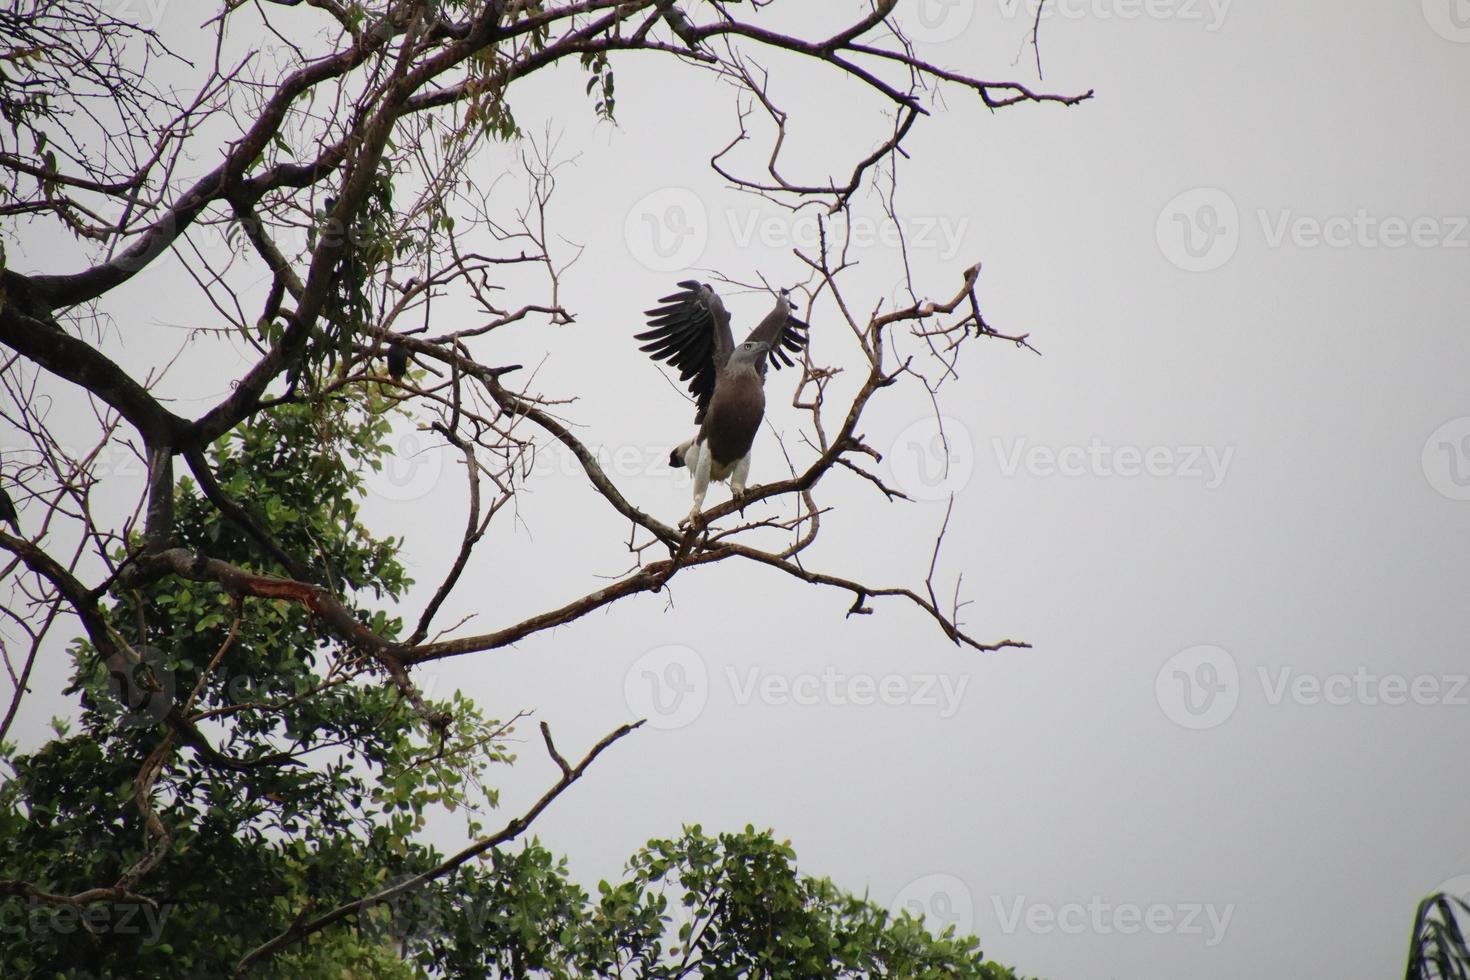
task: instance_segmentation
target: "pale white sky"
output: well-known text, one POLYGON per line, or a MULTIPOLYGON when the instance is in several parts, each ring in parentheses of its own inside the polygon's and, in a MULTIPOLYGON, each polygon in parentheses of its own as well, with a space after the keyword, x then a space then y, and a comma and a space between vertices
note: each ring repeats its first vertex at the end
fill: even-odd
MULTIPOLYGON (((1470 332, 1470 138, 1462 103, 1470 81, 1470 6, 1456 0, 1251 5, 1202 0, 1048 1, 1040 36, 1047 91, 1097 90, 1082 107, 1022 106, 993 114, 955 91, 913 133, 898 192, 920 292, 947 299, 966 265, 984 262, 979 299, 998 330, 1030 333, 1042 357, 999 344, 972 347, 945 404, 952 473, 940 482, 923 393, 900 393, 864 430, 918 503, 889 505, 858 480, 832 478, 817 567, 891 585, 921 582, 949 489, 956 501, 939 577, 963 576, 967 628, 980 639, 1023 638, 1035 649, 984 655, 955 649, 924 617, 894 601, 845 620, 850 598, 732 563, 678 577, 671 596, 640 596, 512 649, 431 666, 422 681, 439 693, 457 686, 497 715, 533 708, 570 756, 638 711, 653 722, 609 753, 535 828, 585 882, 615 875, 638 844, 697 821, 708 830, 769 825, 793 841, 805 871, 976 932, 992 957, 1045 978, 1382 977, 1400 972, 1415 903, 1470 868, 1465 590, 1470 573, 1470 332)), ((616 61, 619 126, 594 123, 574 69, 531 80, 513 106, 528 133, 550 121, 565 159, 550 217, 584 252, 564 282, 575 325, 498 332, 481 360, 539 362, 538 390, 581 399, 566 410, 588 442, 625 452, 613 471, 634 502, 672 520, 688 507, 688 486, 656 463, 688 431, 688 408, 629 339, 644 310, 690 268, 786 284, 803 276, 788 249, 810 230, 782 213, 724 189, 705 162, 732 134, 731 91, 638 55, 616 61)), ((552 453, 511 519, 499 522, 444 622, 471 611, 485 630, 574 597, 627 566, 624 524, 552 453)), ((1034 82, 1030 1, 918 0, 902 7, 930 57, 981 76, 1034 82)), ((367 518, 410 535, 409 563, 430 586, 456 540, 462 494, 453 460, 430 455, 375 482, 367 518)), ((770 67, 794 114, 793 169, 869 147, 881 119, 822 74, 770 67)), ((159 305, 164 270, 114 306, 134 368, 172 351, 203 309, 159 305)), ((774 432, 796 435, 788 372, 769 381, 770 425, 757 442, 752 483, 783 473, 774 432)), ((895 255, 874 224, 863 282, 847 286, 866 308, 897 294, 895 255)), ((503 790, 507 814, 538 796, 555 771, 531 738, 503 790)), ((35 242, 14 264, 56 272, 82 264, 70 241, 35 242)), ((739 331, 768 309, 768 297, 726 295, 739 331)), ((839 350, 845 327, 813 317, 813 350, 839 350)), ((218 396, 187 370, 169 378, 180 398, 218 396)), ((231 364, 229 351, 195 347, 184 364, 231 364)), ((199 14, 168 5, 163 25, 183 31, 199 14)), ((37 700, 27 718, 31 734, 58 705, 37 700)), ((434 827, 446 849, 459 841, 449 820, 434 827)))

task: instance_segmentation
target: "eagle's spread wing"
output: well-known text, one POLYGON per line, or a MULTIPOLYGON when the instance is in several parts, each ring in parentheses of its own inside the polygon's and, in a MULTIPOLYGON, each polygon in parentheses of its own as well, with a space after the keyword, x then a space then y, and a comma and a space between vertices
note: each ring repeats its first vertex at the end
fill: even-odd
POLYGON ((708 285, 690 279, 679 283, 683 290, 660 299, 661 306, 646 312, 650 329, 636 335, 637 340, 648 341, 639 348, 657 360, 663 360, 679 370, 697 404, 696 425, 702 423, 712 397, 719 372, 723 369, 734 346, 727 312, 720 299, 708 285))
POLYGON ((775 307, 751 332, 745 340, 765 342, 770 345, 766 356, 758 365, 763 378, 765 366, 768 361, 779 370, 783 366, 792 366, 795 362, 790 355, 799 352, 806 346, 808 325, 791 314, 791 306, 784 293, 778 299, 775 307))

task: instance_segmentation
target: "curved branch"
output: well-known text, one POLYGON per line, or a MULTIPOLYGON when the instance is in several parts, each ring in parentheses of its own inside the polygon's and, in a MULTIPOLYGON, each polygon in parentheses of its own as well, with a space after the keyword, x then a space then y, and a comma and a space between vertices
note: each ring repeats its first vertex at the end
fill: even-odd
POLYGON ((581 777, 596 758, 612 744, 643 725, 644 720, 617 727, 595 744, 575 767, 569 766, 552 744, 549 728, 543 722, 541 727, 548 751, 561 770, 561 778, 523 814, 510 820, 500 831, 477 841, 429 870, 372 895, 341 905, 314 919, 297 923, 250 952, 239 962, 233 976, 242 976, 252 967, 268 959, 285 948, 345 918, 436 880, 476 857, 513 840, 525 832, 547 807, 581 777))

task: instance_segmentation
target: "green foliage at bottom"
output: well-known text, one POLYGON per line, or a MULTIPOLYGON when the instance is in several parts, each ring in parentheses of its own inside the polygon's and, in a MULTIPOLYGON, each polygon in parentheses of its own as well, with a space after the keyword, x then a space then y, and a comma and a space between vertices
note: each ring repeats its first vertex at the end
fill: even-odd
MULTIPOLYGON (((74 643, 72 683, 80 715, 31 752, 0 746, 0 977, 212 978, 230 976, 246 955, 293 926, 418 876, 444 861, 422 832, 429 812, 460 814, 467 838, 483 837, 488 811, 497 805, 492 773, 513 760, 505 742, 510 731, 458 694, 414 712, 373 663, 291 601, 231 596, 215 583, 169 576, 113 590, 101 609, 112 635, 134 652, 156 686, 109 674, 88 637, 74 643), (227 766, 186 745, 163 722, 171 706, 189 717, 227 766), (138 875, 124 899, 70 904, 54 900, 124 881, 138 875)), ((570 879, 565 863, 534 841, 500 849, 424 886, 353 914, 259 962, 250 976, 290 978, 505 977, 1011 977, 1008 970, 983 962, 973 939, 939 935, 798 872, 789 846, 754 830, 710 838, 694 827, 675 840, 656 840, 630 858, 626 879, 589 895, 570 879)), ((400 597, 409 583, 392 539, 376 539, 358 520, 363 471, 382 464, 385 408, 367 391, 361 398, 281 405, 238 428, 211 450, 219 485, 380 635, 400 636, 404 627, 380 602, 400 597)), ((288 575, 248 535, 221 515, 190 481, 181 479, 175 496, 178 545, 257 574, 288 575)), ((575 786, 556 806, 577 807, 575 786)))

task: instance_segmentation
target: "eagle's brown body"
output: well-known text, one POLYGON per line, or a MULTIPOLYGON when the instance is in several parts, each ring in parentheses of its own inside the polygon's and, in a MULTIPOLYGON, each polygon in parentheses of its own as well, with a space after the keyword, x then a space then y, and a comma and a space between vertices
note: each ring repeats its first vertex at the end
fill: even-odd
POLYGON ((724 469, 732 467, 749 454, 763 417, 765 402, 762 380, 758 372, 749 364, 726 371, 716 386, 704 424, 700 428, 698 440, 708 446, 714 465, 724 469), (711 418, 722 421, 719 425, 710 425, 711 418))

